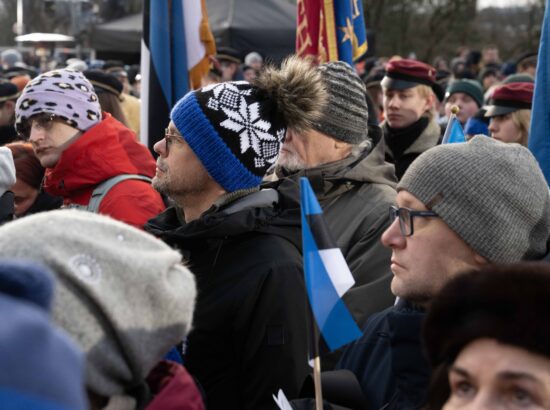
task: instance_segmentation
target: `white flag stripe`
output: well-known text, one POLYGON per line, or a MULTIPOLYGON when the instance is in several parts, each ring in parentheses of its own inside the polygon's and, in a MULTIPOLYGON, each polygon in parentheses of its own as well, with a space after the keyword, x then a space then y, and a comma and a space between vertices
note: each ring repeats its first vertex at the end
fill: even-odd
POLYGON ((339 297, 341 297, 354 285, 355 281, 343 256, 339 248, 334 248, 332 249, 327 249, 319 250, 319 254, 324 264, 330 278, 336 290, 339 297))
MULTIPOLYGON (((141 63, 140 70, 142 78, 141 83, 141 96, 149 96, 150 67, 150 52, 142 37, 141 44, 141 63)), ((148 115, 148 98, 141 98, 140 128, 141 132, 140 140, 143 144, 148 145, 149 131, 148 124, 149 126, 148 115)))
POLYGON ((187 0, 182 0, 182 5, 184 13, 184 18, 186 42, 188 71, 190 70, 204 58, 206 51, 204 46, 200 38, 200 25, 202 17, 201 0, 195 0, 191 1, 187 0))

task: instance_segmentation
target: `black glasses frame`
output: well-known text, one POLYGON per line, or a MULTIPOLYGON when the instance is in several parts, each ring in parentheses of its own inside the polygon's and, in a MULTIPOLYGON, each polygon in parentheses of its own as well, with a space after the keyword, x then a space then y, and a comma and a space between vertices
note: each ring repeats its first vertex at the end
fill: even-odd
POLYGON ((406 237, 408 236, 412 236, 414 232, 414 225, 413 223, 414 217, 438 217, 437 213, 430 211, 422 211, 414 210, 407 208, 398 208, 394 206, 390 206, 389 211, 390 222, 393 223, 395 219, 399 219, 399 223, 401 234, 406 237))

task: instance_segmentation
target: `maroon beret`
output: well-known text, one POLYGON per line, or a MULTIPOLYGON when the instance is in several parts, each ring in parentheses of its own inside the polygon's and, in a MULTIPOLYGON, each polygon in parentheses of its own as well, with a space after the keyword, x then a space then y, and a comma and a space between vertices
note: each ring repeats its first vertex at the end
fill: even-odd
POLYGON ((381 83, 383 87, 387 88, 400 90, 414 87, 420 85, 426 85, 432 88, 439 100, 442 101, 444 97, 444 91, 440 85, 436 82, 436 69, 428 64, 415 60, 405 59, 389 61, 386 65, 386 71, 385 76, 381 83))
POLYGON ((522 109, 531 109, 534 89, 534 84, 526 82, 515 82, 498 86, 494 91, 485 116, 490 117, 503 115, 522 109))

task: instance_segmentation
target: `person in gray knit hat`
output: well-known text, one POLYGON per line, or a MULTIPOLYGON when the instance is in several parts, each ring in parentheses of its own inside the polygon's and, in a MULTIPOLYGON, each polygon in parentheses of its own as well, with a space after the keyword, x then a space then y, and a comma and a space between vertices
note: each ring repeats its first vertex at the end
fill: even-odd
POLYGON ((476 136, 467 143, 442 145, 432 148, 421 155, 411 165, 398 185, 397 206, 390 208, 391 224, 382 237, 383 244, 392 250, 392 291, 399 299, 396 305, 369 318, 362 337, 347 347, 337 368, 351 370, 358 378, 365 396, 373 408, 421 408, 424 400, 430 376, 430 368, 423 354, 420 338, 425 309, 450 279, 467 270, 476 270, 490 263, 510 263, 528 260, 539 260, 547 256, 550 244, 550 197, 547 183, 535 159, 527 149, 517 144, 507 144, 481 136, 476 136))
MULTIPOLYGON (((328 92, 327 102, 320 120, 303 130, 288 129, 276 170, 278 181, 273 184, 280 191, 287 191, 299 199, 299 178, 307 175, 323 210, 325 219, 333 236, 341 250, 355 279, 355 285, 344 297, 356 320, 363 323, 369 315, 392 305, 395 300, 388 287, 392 276, 390 269, 390 251, 382 246, 380 239, 383 231, 389 224, 386 208, 395 203, 395 178, 392 165, 384 161, 384 142, 379 138, 380 133, 373 132, 377 126, 368 124, 368 111, 365 85, 350 65, 343 62, 330 62, 313 69, 320 74, 328 92)), ((325 368, 334 365, 337 354, 323 360, 325 368)))
MULTIPOLYGON (((73 337, 86 355, 86 385, 93 408, 107 408, 128 409, 142 408, 152 401, 163 402, 163 390, 146 382, 146 378, 161 368, 170 381, 165 387, 177 387, 182 376, 187 376, 183 367, 158 361, 177 343, 183 340, 190 329, 196 294, 194 278, 187 268, 181 264, 181 255, 151 235, 108 217, 77 210, 57 210, 23 218, 0 227, 0 257, 8 257, 46 265, 55 275, 55 287, 52 311, 53 320, 73 337)), ((195 385, 187 385, 184 389, 195 389, 195 385)))

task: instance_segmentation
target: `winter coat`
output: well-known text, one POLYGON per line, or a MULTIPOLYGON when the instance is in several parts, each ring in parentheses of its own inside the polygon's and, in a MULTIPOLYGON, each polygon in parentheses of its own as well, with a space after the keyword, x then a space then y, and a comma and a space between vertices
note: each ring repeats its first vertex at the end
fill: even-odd
MULTIPOLYGON (((46 170, 43 189, 51 195, 64 197, 64 206, 72 204, 87 205, 94 189, 102 182, 114 176, 122 174, 137 174, 153 177, 155 173, 155 161, 146 146, 137 142, 133 133, 109 114, 104 114, 103 120, 87 131, 77 140, 64 150, 57 164, 52 168, 46 170)), ((161 196, 147 182, 135 180, 126 180, 116 185, 110 190, 101 203, 99 213, 110 216, 139 228, 150 218, 160 213, 165 207, 161 196)))
POLYGON ((147 224, 146 229, 183 253, 189 267, 196 277, 198 293, 192 330, 188 337, 184 359, 185 366, 205 390, 207 409, 276 409, 272 395, 282 388, 289 398, 295 398, 303 381, 308 373, 306 301, 300 246, 300 227, 296 225, 297 217, 285 215, 284 199, 273 190, 261 190, 222 207, 215 205, 198 219, 188 223, 184 223, 173 206, 147 224))
POLYGON ((160 361, 147 377, 147 383, 154 397, 146 406, 144 410, 205 410, 205 406, 201 394, 194 381, 184 367, 179 364, 169 361, 160 361))
POLYGON ((268 184, 289 195, 293 195, 299 202, 299 178, 304 176, 308 178, 321 206, 328 229, 348 264, 356 283, 344 296, 344 300, 358 323, 363 324, 369 315, 393 305, 395 298, 391 293, 390 284, 393 275, 390 269, 391 250, 383 246, 380 240, 381 235, 390 223, 388 214, 390 206, 395 204, 396 193, 395 189, 396 181, 392 165, 384 161, 384 141, 379 141, 370 152, 364 152, 357 156, 351 156, 342 160, 290 174, 283 169, 277 171, 278 176, 283 178, 273 184, 268 184))
POLYGON ((363 330, 363 336, 347 347, 337 365, 337 369, 347 369, 355 373, 371 409, 405 409, 412 410, 422 408, 425 399, 431 372, 429 364, 423 353, 421 339, 421 328, 425 313, 411 304, 400 299, 397 305, 377 314, 371 316, 363 330))
POLYGON ((437 145, 440 140, 441 129, 436 120, 423 117, 420 120, 405 129, 393 129, 389 128, 386 122, 382 127, 386 144, 385 156, 387 161, 395 165, 395 173, 399 181, 411 163, 421 154, 425 151, 437 145), (397 138, 406 141, 406 147, 402 153, 393 152, 392 147, 394 143, 390 140, 397 138))

